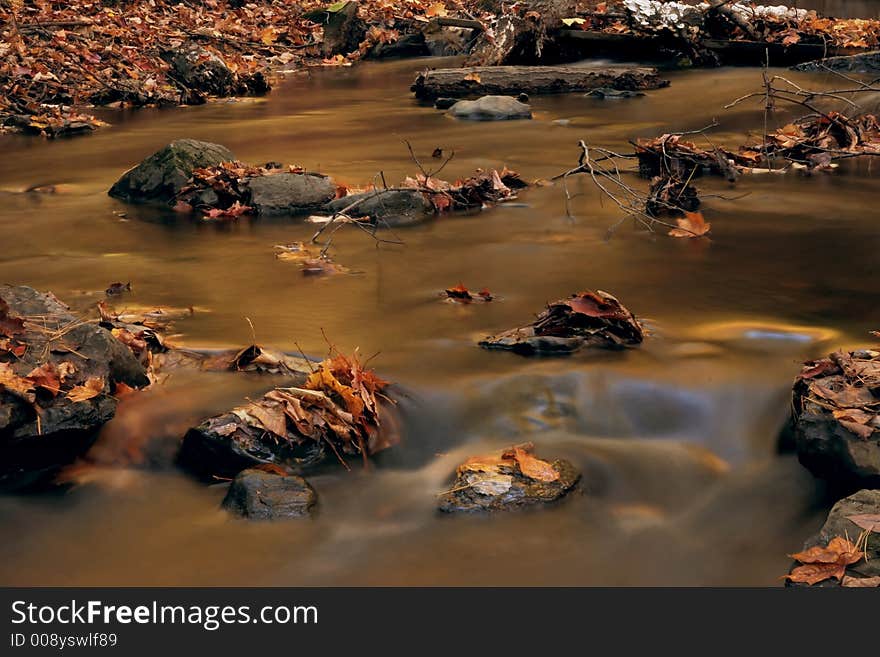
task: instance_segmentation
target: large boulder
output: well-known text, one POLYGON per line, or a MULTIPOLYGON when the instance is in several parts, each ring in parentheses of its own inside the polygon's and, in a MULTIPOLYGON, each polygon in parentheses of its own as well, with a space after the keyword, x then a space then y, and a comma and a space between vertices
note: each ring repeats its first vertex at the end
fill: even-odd
POLYGON ((18 488, 36 483, 85 452, 92 443, 99 428, 114 416, 117 402, 114 396, 118 385, 141 387, 149 384, 145 371, 130 350, 105 329, 75 315, 52 295, 40 293, 29 287, 0 285, 0 489, 18 488))
POLYGON ((325 210, 331 212, 340 212, 352 204, 357 203, 355 207, 347 211, 348 215, 354 217, 369 217, 374 223, 395 227, 417 224, 428 219, 434 215, 434 207, 424 194, 417 190, 398 191, 384 190, 379 190, 346 196, 332 201, 326 206, 325 210))
POLYGON ((170 203, 186 185, 196 168, 216 166, 225 161, 233 161, 235 157, 231 151, 222 145, 190 139, 180 139, 169 144, 121 176, 108 192, 110 196, 129 202, 141 202, 170 203))
MULTIPOLYGON (((812 586, 851 586, 856 587, 870 585, 875 587, 880 585, 880 490, 862 490, 837 502, 831 510, 819 533, 804 542, 802 555, 813 549, 828 546, 835 538, 844 538, 855 544, 865 555, 847 566, 842 577, 828 577, 812 586), (859 543, 857 538, 868 531, 867 540, 859 543), (875 578, 869 581, 863 581, 868 578, 875 578)), ((788 585, 807 585, 804 583, 794 583, 788 581, 788 585)), ((792 572, 802 564, 796 563, 792 567, 792 572)))
POLYGON ((300 213, 320 208, 336 196, 336 186, 331 178, 319 174, 309 173, 280 173, 275 175, 258 176, 248 180, 249 194, 247 204, 263 215, 300 213))
POLYGON ((254 468, 241 471, 232 482, 222 503, 223 508, 238 516, 255 520, 270 520, 306 517, 310 515, 317 499, 316 493, 306 480, 300 476, 254 468))
POLYGON ((458 119, 482 121, 531 119, 532 115, 530 106, 510 96, 488 95, 475 100, 462 100, 454 104, 448 111, 450 115, 458 119))
POLYGON ((792 404, 793 410, 794 441, 799 460, 816 476, 827 480, 836 487, 852 490, 856 488, 880 486, 880 352, 866 349, 849 352, 835 352, 826 358, 806 363, 794 384, 792 404))

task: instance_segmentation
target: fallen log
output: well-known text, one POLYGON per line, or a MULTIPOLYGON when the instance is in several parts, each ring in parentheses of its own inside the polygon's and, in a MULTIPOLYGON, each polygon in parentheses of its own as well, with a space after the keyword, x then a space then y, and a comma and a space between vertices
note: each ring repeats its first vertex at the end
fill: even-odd
POLYGON ((821 71, 835 71, 853 73, 874 73, 880 70, 880 51, 877 50, 854 55, 830 57, 802 63, 792 67, 794 70, 810 72, 821 71))
POLYGON ((419 74, 411 88, 418 99, 432 100, 441 97, 475 97, 485 95, 545 94, 583 92, 602 87, 623 90, 657 89, 668 86, 670 82, 660 78, 655 69, 639 67, 613 67, 597 68, 566 66, 497 66, 426 70, 419 74))

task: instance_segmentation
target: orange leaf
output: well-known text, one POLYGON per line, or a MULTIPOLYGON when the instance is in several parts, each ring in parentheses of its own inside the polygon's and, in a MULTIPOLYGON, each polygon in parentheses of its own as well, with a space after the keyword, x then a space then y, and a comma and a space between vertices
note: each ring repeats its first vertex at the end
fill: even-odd
POLYGON ((679 227, 672 229, 668 232, 669 236, 680 238, 694 238, 706 235, 711 230, 711 224, 706 222, 701 212, 685 212, 683 217, 676 220, 679 227))
POLYGON ((559 479, 559 472, 553 468, 549 462, 537 458, 521 447, 514 447, 514 457, 518 464, 523 475, 532 479, 545 482, 551 482, 559 479))
POLYGON ((825 563, 813 564, 809 564, 796 567, 786 578, 793 582, 804 583, 811 585, 831 578, 842 579, 845 571, 845 566, 833 563, 825 563))

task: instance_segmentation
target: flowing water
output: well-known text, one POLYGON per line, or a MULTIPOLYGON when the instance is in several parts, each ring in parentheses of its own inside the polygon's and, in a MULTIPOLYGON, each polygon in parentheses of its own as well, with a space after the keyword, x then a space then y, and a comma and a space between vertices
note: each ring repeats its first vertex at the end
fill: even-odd
MULTIPOLYGON (((218 509, 225 487, 199 484, 160 459, 128 467, 113 464, 127 444, 146 445, 153 454, 171 451, 188 423, 260 391, 235 376, 179 378, 125 403, 101 435, 93 458, 105 464, 61 494, 0 497, 0 582, 7 585, 594 584, 777 585, 792 552, 820 525, 825 505, 820 487, 790 455, 777 455, 777 437, 788 415, 788 388, 803 359, 868 339, 867 331, 880 326, 880 294, 873 282, 880 243, 874 218, 877 187, 870 162, 849 161, 831 175, 755 175, 736 183, 699 180, 702 191, 738 199, 706 198, 705 215, 712 224, 711 240, 671 239, 624 223, 607 242, 604 235, 620 213, 584 179, 571 180, 571 217, 567 216, 561 186, 534 187, 514 202, 470 216, 450 217, 396 232, 406 245, 381 245, 355 229, 336 232, 332 254, 354 273, 326 278, 304 277, 294 264, 273 258, 273 245, 308 239, 315 227, 295 219, 243 219, 231 225, 202 224, 111 200, 105 192, 121 172, 175 138, 188 137, 226 143, 242 161, 297 163, 350 184, 370 182, 381 170, 390 183, 415 172, 403 141, 408 138, 425 162, 437 145, 456 155, 442 175, 452 180, 481 168, 509 166, 528 179, 548 178, 576 164, 579 140, 624 151, 630 138, 721 123, 712 140, 733 145, 764 122, 758 101, 725 111, 723 104, 760 86, 760 70, 735 68, 671 73, 672 86, 629 101, 594 101, 577 95, 533 98, 533 122, 463 123, 414 102, 407 88, 417 70, 444 61, 412 60, 292 76, 265 100, 106 115, 114 125, 86 138, 53 141, 4 136, 0 175, 0 281, 49 289, 78 309, 92 307, 112 280, 133 282, 126 304, 196 308, 193 316, 177 323, 178 341, 193 346, 236 346, 251 341, 251 321, 259 343, 321 355, 328 349, 322 332, 340 349, 380 354, 370 363, 405 392, 406 444, 382 455, 372 473, 333 471, 311 479, 320 496, 320 512, 310 521, 267 524, 234 521, 218 509), (535 441, 541 455, 568 457, 584 471, 583 491, 550 508, 494 517, 439 517, 434 499, 464 456, 525 440, 535 441), (528 321, 546 302, 585 288, 608 289, 647 322, 652 334, 640 349, 540 361, 478 349, 476 338, 528 321), (439 301, 438 292, 460 282, 497 293, 499 301, 460 307, 439 301), (56 194, 21 193, 21 189, 56 184, 56 194)), ((812 84, 834 84, 824 77, 798 77, 812 84)))

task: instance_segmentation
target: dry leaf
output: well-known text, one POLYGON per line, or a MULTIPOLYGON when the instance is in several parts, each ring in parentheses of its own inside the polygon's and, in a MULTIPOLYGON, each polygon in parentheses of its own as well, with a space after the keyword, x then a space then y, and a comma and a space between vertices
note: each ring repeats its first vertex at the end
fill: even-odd
POLYGON ((880 533, 880 514, 856 514, 845 517, 861 528, 871 532, 880 533))
POLYGON ((804 565, 794 568, 790 574, 784 577, 794 582, 812 584, 831 578, 842 579, 847 566, 859 561, 865 555, 852 542, 840 536, 831 539, 826 547, 816 546, 804 551, 790 555, 804 565))
POLYGON ((104 384, 104 379, 100 377, 91 377, 82 385, 74 386, 67 394, 67 398, 73 402, 82 402, 93 398, 99 395, 103 392, 104 384))
POLYGON ((711 228, 711 224, 706 222, 701 212, 685 212, 684 217, 675 219, 679 227, 672 229, 668 232, 669 236, 680 238, 694 238, 701 237, 707 234, 711 228))
POLYGON ((514 457, 518 464, 523 475, 532 479, 545 482, 551 482, 559 479, 559 472, 548 462, 537 458, 524 449, 516 446, 513 451, 514 457))
POLYGON ((852 588, 875 588, 880 587, 880 576, 858 578, 849 576, 844 576, 842 582, 842 586, 852 588))
POLYGON ((463 81, 471 81, 480 84, 481 80, 479 73, 474 71, 467 74, 463 77, 463 81))

